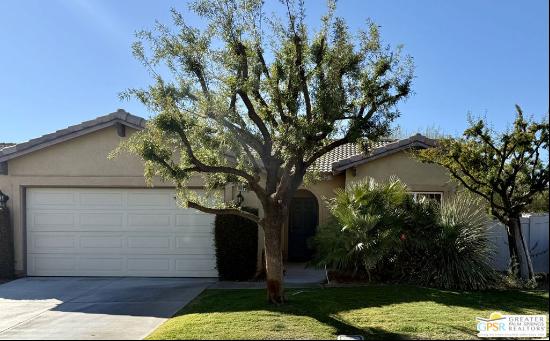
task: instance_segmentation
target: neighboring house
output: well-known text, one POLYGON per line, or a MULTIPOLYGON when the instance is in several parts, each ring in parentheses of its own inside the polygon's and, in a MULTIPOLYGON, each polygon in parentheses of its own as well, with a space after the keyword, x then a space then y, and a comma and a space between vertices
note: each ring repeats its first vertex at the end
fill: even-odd
MULTIPOLYGON (((156 179, 153 188, 148 188, 144 182, 142 162, 132 155, 123 154, 111 161, 106 156, 123 140, 136 131, 144 128, 145 120, 121 110, 11 147, 0 149, 0 190, 10 197, 8 203, 13 221, 16 270, 20 275, 39 276, 158 276, 217 277, 213 244, 213 216, 196 211, 177 207, 173 186, 156 179)), ((307 247, 307 239, 315 232, 315 228, 330 217, 324 199, 333 197, 335 189, 368 177, 383 180, 395 175, 404 181, 413 192, 440 200, 454 190, 446 171, 438 166, 418 162, 409 155, 410 148, 428 148, 435 142, 418 134, 410 138, 396 141, 384 141, 374 145, 369 154, 364 156, 354 145, 345 145, 320 159, 316 166, 322 179, 299 190, 291 205, 290 219, 284 232, 284 257, 290 261, 303 261, 312 256, 307 247)), ((233 200, 239 192, 236 186, 228 184, 223 193, 225 200, 233 200)), ((258 202, 253 193, 244 192, 244 206, 259 207, 258 202)), ((202 184, 201 177, 190 180, 190 189, 200 191, 202 184)), ((261 232, 258 242, 262 247, 263 236, 261 232)))

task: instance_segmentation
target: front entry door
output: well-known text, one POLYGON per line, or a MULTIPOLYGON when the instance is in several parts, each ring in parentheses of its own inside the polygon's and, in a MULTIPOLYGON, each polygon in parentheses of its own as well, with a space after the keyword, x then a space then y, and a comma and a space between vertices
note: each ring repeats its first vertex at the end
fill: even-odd
POLYGON ((313 250, 309 247, 308 242, 314 235, 316 231, 318 220, 318 208, 316 199, 313 197, 297 197, 292 200, 290 207, 289 221, 288 248, 288 260, 297 262, 308 261, 313 257, 313 250))

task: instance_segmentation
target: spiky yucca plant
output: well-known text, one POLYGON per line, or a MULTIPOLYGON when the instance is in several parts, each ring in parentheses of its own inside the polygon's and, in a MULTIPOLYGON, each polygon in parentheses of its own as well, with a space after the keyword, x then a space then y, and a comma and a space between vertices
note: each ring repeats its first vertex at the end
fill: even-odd
POLYGON ((494 250, 491 245, 487 228, 488 224, 488 217, 483 204, 478 198, 466 193, 459 193, 453 197, 446 199, 441 206, 438 220, 438 227, 430 241, 430 246, 426 249, 427 257, 421 275, 421 284, 450 289, 473 290, 480 290, 489 288, 496 285, 497 275, 490 265, 494 255, 494 250))

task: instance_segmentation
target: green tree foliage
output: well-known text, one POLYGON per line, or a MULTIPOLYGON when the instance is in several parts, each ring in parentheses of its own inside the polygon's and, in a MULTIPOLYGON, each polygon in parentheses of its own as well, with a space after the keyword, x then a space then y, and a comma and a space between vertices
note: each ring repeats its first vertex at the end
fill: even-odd
POLYGON ((545 191, 535 194, 531 203, 525 208, 525 212, 528 213, 548 213, 550 210, 550 204, 549 191, 547 188, 545 191))
POLYGON ((462 138, 444 138, 439 140, 436 148, 422 150, 417 154, 422 161, 439 164, 444 167, 467 189, 485 199, 490 207, 491 214, 507 226, 508 237, 513 273, 517 272, 524 278, 534 279, 532 263, 521 229, 520 217, 536 196, 548 188, 549 174, 548 162, 543 161, 543 153, 548 153, 549 125, 547 120, 536 122, 525 118, 520 107, 516 105, 517 117, 512 128, 502 133, 497 133, 490 129, 483 120, 474 121, 470 118, 470 126, 464 133, 462 138), (519 263, 519 267, 514 265, 519 263))
POLYGON ((135 56, 150 72, 155 82, 145 89, 128 89, 122 97, 136 97, 155 114, 144 131, 134 135, 125 147, 145 160, 147 179, 157 176, 176 185, 183 205, 214 214, 237 214, 259 223, 265 232, 266 265, 269 300, 278 303, 283 301, 281 231, 288 216, 288 205, 307 172, 317 159, 337 147, 350 142, 374 141, 388 133, 391 122, 399 115, 396 104, 408 96, 413 77, 411 58, 401 56, 400 48, 394 50, 382 43, 377 25, 367 21, 364 29, 356 33, 350 32, 344 20, 334 16, 336 1, 329 1, 328 10, 317 33, 310 32, 305 24, 305 10, 303 1, 281 1, 284 18, 264 13, 262 0, 198 0, 190 3, 190 9, 205 21, 202 28, 190 27, 182 13, 173 10, 173 26, 158 24, 155 30, 140 32, 133 47, 135 56), (241 210, 233 204, 210 198, 208 202, 185 188, 192 176, 204 177, 208 189, 216 189, 230 182, 243 184, 256 194, 265 214, 260 218, 241 210))

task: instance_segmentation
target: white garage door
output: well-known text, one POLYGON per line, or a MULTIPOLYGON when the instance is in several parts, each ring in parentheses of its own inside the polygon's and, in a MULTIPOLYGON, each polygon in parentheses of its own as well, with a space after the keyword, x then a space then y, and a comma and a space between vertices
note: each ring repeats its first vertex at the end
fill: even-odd
POLYGON ((170 277, 217 277, 213 239, 214 216, 191 209, 177 208, 173 190, 165 189, 84 189, 28 188, 27 193, 27 246, 28 276, 147 276, 170 277))

